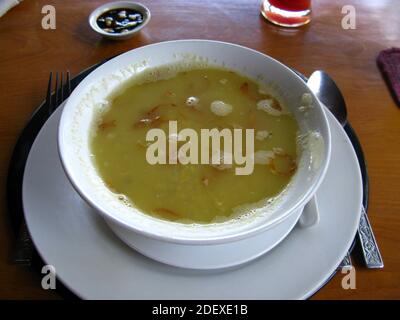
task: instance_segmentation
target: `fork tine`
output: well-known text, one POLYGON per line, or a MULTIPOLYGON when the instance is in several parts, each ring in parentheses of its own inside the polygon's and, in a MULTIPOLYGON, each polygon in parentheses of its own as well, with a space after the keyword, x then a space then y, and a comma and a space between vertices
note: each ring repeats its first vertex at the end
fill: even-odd
POLYGON ((57 104, 58 94, 58 72, 56 72, 55 77, 55 87, 54 94, 53 94, 51 99, 49 100, 51 101, 49 109, 49 115, 51 115, 56 108, 57 104))
POLYGON ((59 81, 59 74, 60 73, 56 72, 55 84, 54 97, 53 101, 52 112, 56 109, 58 105, 58 101, 59 81))
POLYGON ((51 71, 49 77, 47 92, 46 97, 46 104, 49 115, 51 114, 51 90, 52 78, 53 74, 51 71))
POLYGON ((60 84, 61 82, 60 93, 60 97, 59 101, 57 105, 58 107, 64 100, 64 95, 63 90, 64 92, 63 76, 63 74, 65 73, 61 72, 61 77, 60 84))
POLYGON ((68 98, 71 93, 71 86, 70 77, 70 73, 71 72, 67 71, 67 85, 66 83, 67 87, 67 96, 68 98))

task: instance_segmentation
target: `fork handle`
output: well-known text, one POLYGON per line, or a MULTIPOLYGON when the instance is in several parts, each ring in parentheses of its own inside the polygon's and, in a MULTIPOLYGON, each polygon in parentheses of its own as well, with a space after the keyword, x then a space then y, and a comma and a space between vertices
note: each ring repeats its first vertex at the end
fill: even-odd
POLYGON ((361 216, 360 221, 358 229, 358 235, 361 245, 364 258, 367 268, 383 268, 384 266, 383 260, 380 252, 374 235, 367 215, 363 206, 362 205, 361 216))
POLYGON ((30 266, 32 263, 33 254, 34 250, 34 246, 29 234, 29 232, 25 221, 22 221, 17 240, 15 246, 14 253, 12 259, 13 263, 19 265, 30 266))

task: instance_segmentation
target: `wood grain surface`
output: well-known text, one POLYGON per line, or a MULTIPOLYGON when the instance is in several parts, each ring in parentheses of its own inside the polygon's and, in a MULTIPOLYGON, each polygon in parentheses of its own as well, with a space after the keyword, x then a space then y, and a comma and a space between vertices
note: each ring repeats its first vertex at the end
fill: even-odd
POLYGON ((106 1, 51 0, 56 9, 56 30, 44 30, 41 26, 41 7, 51 2, 44 0, 26 0, 0 18, 0 221, 0 298, 7 299, 19 298, 54 299, 60 298, 57 293, 43 290, 40 285, 40 276, 28 268, 12 265, 10 261, 13 239, 6 209, 5 180, 12 150, 18 136, 32 112, 44 98, 49 72, 70 70, 73 75, 106 58, 140 46, 165 40, 197 38, 219 40, 236 43, 258 50, 275 58, 307 75, 317 69, 323 69, 333 77, 343 92, 349 109, 349 118, 361 141, 367 161, 370 179, 370 201, 369 214, 385 263, 384 270, 366 270, 359 257, 355 257, 356 271, 356 290, 343 290, 341 284, 344 274, 338 274, 312 298, 317 299, 400 299, 400 289, 400 110, 394 103, 376 65, 376 57, 380 50, 400 45, 400 2, 396 0, 313 0, 313 20, 309 25, 298 29, 286 29, 275 26, 265 21, 259 14, 260 0, 191 1, 175 0, 168 1, 154 0, 140 0, 152 11, 152 20, 140 34, 127 41, 115 42, 105 40, 91 30, 87 22, 90 12, 106 1), (357 21, 356 30, 345 30, 341 28, 342 10, 343 5, 353 5, 356 9, 357 21))

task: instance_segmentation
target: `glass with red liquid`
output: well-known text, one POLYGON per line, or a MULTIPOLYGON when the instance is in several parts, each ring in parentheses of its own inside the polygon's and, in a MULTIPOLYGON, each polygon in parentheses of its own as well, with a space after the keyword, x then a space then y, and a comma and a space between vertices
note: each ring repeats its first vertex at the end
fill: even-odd
POLYGON ((282 26, 289 27, 296 27, 304 25, 311 21, 311 0, 263 0, 261 7, 261 12, 264 17, 268 20, 275 24, 282 26))

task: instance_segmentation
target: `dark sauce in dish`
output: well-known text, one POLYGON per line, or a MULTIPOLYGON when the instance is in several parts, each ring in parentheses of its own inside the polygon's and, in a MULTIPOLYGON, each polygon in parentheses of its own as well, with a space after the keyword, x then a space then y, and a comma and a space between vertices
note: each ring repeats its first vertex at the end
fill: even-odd
POLYGON ((143 14, 136 10, 128 9, 120 8, 122 9, 113 9, 106 12, 101 15, 97 18, 97 23, 100 28, 105 32, 118 34, 119 33, 125 33, 130 31, 140 26, 143 22, 143 14))

